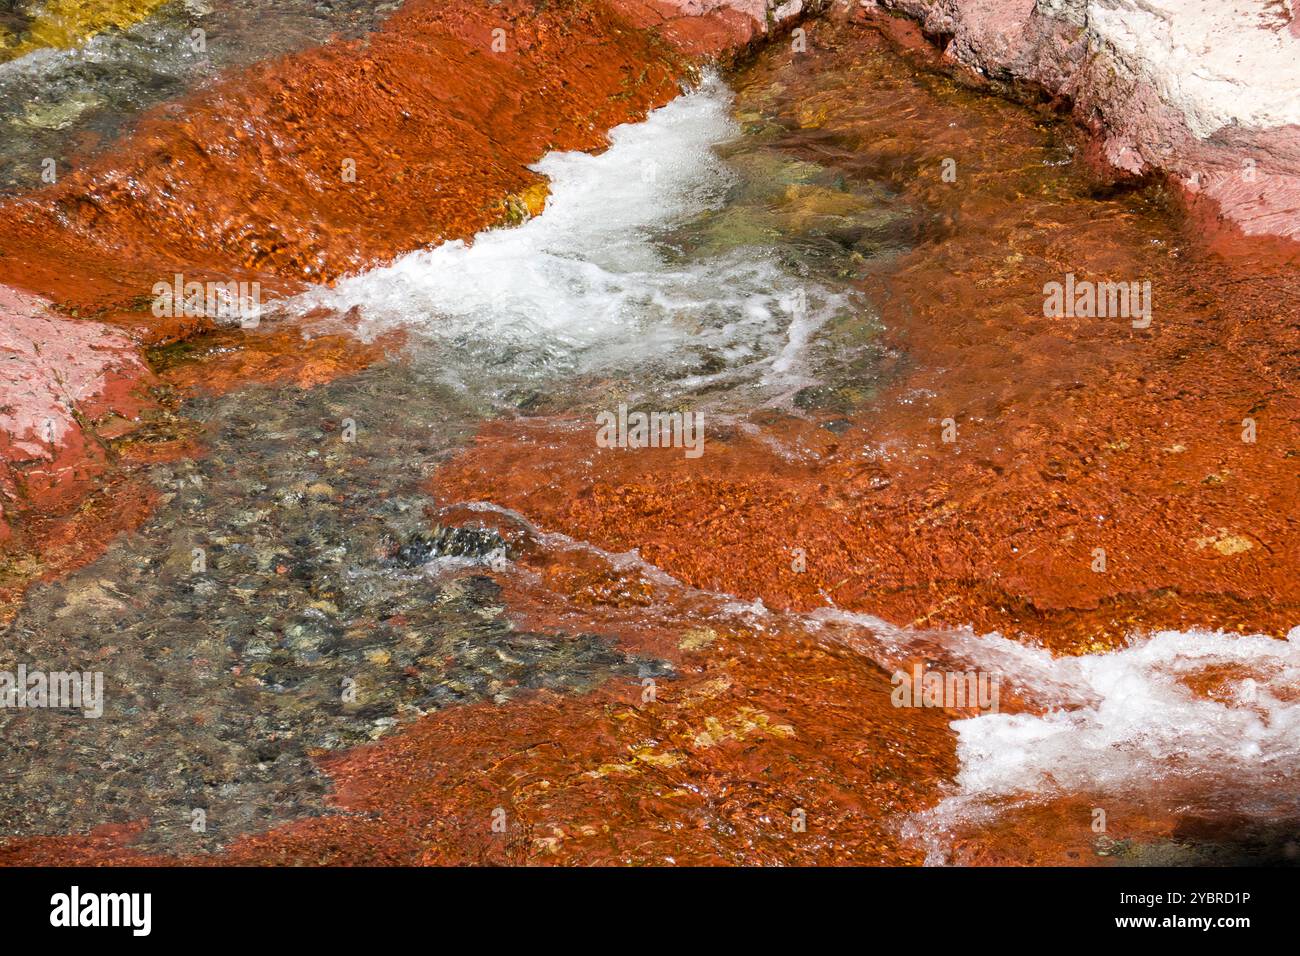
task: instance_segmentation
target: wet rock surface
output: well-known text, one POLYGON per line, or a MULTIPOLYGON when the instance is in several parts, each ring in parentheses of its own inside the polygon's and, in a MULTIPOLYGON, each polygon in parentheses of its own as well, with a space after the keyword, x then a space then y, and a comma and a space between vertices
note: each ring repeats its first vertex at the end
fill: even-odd
POLYGON ((95 429, 131 419, 149 402, 142 391, 152 377, 134 343, 117 330, 97 322, 71 320, 53 311, 48 302, 0 285, 0 542, 9 541, 13 524, 27 511, 49 512, 74 507, 108 465, 109 452, 95 429))
POLYGON ((1080 124, 1091 130, 1096 160, 1122 175, 1167 174, 1204 222, 1237 234, 1300 237, 1300 112, 1296 107, 1295 86, 1300 80, 1300 20, 1292 3, 1267 0, 914 0, 879 0, 879 6, 915 19, 949 62, 959 63, 1000 85, 1035 85, 1070 109, 1080 124))
MULTIPOLYGON (((1008 718, 1042 717, 1025 672, 1031 653, 1052 688, 1080 654, 1105 663, 1135 631, 1162 625, 1283 634, 1295 621, 1295 324, 1276 305, 1294 299, 1294 269, 1249 245, 1245 261, 1225 262, 1179 232, 1160 188, 1111 189, 1075 163, 1079 142, 1065 125, 954 84, 856 24, 839 23, 804 51, 773 49, 740 74, 736 117, 759 148, 722 147, 738 174, 725 202, 652 238, 671 266, 773 255, 779 277, 842 293, 843 308, 812 330, 788 319, 769 294, 741 320, 712 300, 690 314, 688 345, 577 373, 588 352, 528 354, 499 327, 459 329, 413 364, 383 361, 345 379, 277 365, 271 345, 233 359, 219 344, 166 375, 201 390, 204 370, 267 362, 277 386, 194 400, 159 431, 191 429, 208 446, 152 468, 157 515, 89 568, 31 592, 5 643, 46 666, 105 670, 107 710, 99 721, 50 711, 3 714, 6 765, 19 775, 0 809, 13 838, 0 852, 4 862, 477 863, 1102 863, 1286 857, 1294 799, 1235 848, 1224 832, 1261 805, 1194 772, 1182 791, 1142 778, 1136 794, 1073 783, 1063 797, 996 789, 990 815, 926 831, 926 813, 951 795, 968 764, 958 745, 970 707, 899 708, 890 700, 892 667, 964 667, 961 649, 1002 647, 1008 718), (1131 270, 1156 279, 1161 310, 1149 332, 1112 320, 1047 320, 1041 284, 1072 269, 1101 276, 1131 270), (708 454, 594 447, 590 412, 630 397, 709 410, 708 454), (786 344, 814 383, 767 380, 786 344), (1104 799, 1117 812, 1105 840, 1091 830, 1091 808, 1104 799), (976 639, 969 624, 1012 632, 1025 644, 976 639), (1263 423, 1258 442, 1239 440, 1243 414, 1263 423), (1112 559, 1105 575, 1089 566, 1097 545, 1112 559), (523 387, 511 376, 541 367, 548 375, 523 387), (207 810, 206 832, 191 830, 193 808, 207 810), (945 418, 957 425, 958 442, 938 438, 945 418), (1189 820, 1189 793, 1212 817, 1189 820)), ((1234 703, 1285 671, 1217 665, 1192 675, 1179 703, 1221 707, 1272 745, 1286 734, 1234 703)), ((1282 804, 1294 793, 1294 751, 1285 751, 1273 775, 1242 778, 1282 804)), ((262 265, 292 273, 316 238, 299 234, 262 265)), ((482 181, 450 207, 459 229, 497 214, 472 207, 482 181)), ((1263 635, 1265 667, 1282 667, 1286 644, 1263 635)), ((1090 715, 1087 687, 1067 705, 1090 715)), ((1270 714, 1291 715, 1286 687, 1270 714)), ((367 247, 396 249, 396 229, 367 247)), ((418 326, 413 296, 396 309, 418 326)), ((561 61, 575 48, 538 43, 561 61)), ((528 21, 543 38, 556 22, 528 21)))
POLYGON ((18 5, 9 61, 0 65, 0 195, 25 192, 55 181, 113 143, 142 111, 176 97, 223 72, 322 43, 333 36, 357 37, 375 28, 399 4, 349 0, 180 0, 174 2, 123 4, 116 12, 112 4, 85 4, 88 13, 77 20, 77 4, 63 4, 71 15, 43 14, 37 4, 18 5))
MULTIPOLYGON (((638 29, 606 3, 408 3, 393 26, 380 22, 397 8, 390 4, 244 0, 160 4, 147 0, 87 4, 71 0, 41 7, 19 2, 0 24, 0 93, 0 162, 16 195, 3 201, 0 271, 19 295, 43 289, 54 321, 91 319, 118 328, 141 345, 175 343, 215 332, 212 318, 155 314, 153 285, 183 272, 185 279, 260 282, 264 301, 301 289, 301 280, 353 268, 445 236, 466 236, 527 206, 540 182, 524 168, 551 147, 599 147, 606 129, 670 98, 693 63, 655 34, 638 29), (508 33, 508 50, 493 50, 495 28, 508 33), (322 270, 332 248, 349 260, 322 270), (343 176, 344 162, 356 162, 357 176, 343 176)), ((79 480, 21 486, 11 473, 28 460, 7 447, 4 456, 0 618, 7 618, 27 583, 85 564, 116 532, 140 522, 149 507, 147 487, 116 468, 103 472, 103 451, 134 425, 138 403, 118 403, 127 417, 60 432, 74 437, 53 472, 79 480)), ((250 380, 308 386, 366 365, 374 357, 324 336, 303 347, 295 335, 250 336, 232 344, 228 327, 221 347, 207 347, 203 372, 172 377, 178 388, 223 391, 250 380)), ((144 450, 145 464, 182 449, 160 444, 144 450)), ((78 368, 46 362, 48 374, 73 380, 78 368)), ((719 35, 709 51, 726 52, 739 41, 719 35)), ((14 410, 23 423, 42 413, 35 405, 14 410)))
POLYGON ((445 417, 438 384, 400 361, 297 394, 254 389, 186 408, 204 426, 205 457, 157 467, 152 476, 161 497, 157 513, 138 533, 115 543, 101 559, 57 583, 35 589, 3 636, 9 667, 104 672, 103 716, 47 710, 0 711, 0 737, 7 784, 0 799, 0 829, 9 835, 78 832, 106 823, 150 822, 137 838, 140 847, 176 854, 215 848, 244 833, 328 810, 329 785, 312 756, 374 739, 421 714, 482 700, 502 703, 527 690, 585 691, 609 681, 663 675, 666 664, 632 657, 597 634, 525 631, 511 625, 497 585, 480 571, 501 548, 491 532, 449 528, 429 535, 421 475, 466 429, 445 417), (356 421, 355 441, 343 441, 344 418, 356 421), (205 811, 206 829, 192 830, 195 809, 205 811), (401 403, 401 417, 384 414, 390 403, 401 403))
MULTIPOLYGON (((1179 232, 1160 188, 1107 193, 1081 164, 1071 128, 901 62, 869 29, 837 33, 819 24, 807 56, 774 49, 747 73, 739 108, 766 114, 791 160, 834 159, 861 195, 876 190, 878 215, 914 231, 914 249, 896 241, 869 260, 850 247, 884 332, 866 352, 868 364, 821 368, 822 383, 795 398, 810 417, 752 418, 768 435, 736 428, 697 463, 661 456, 579 455, 582 433, 557 422, 561 439, 543 456, 528 430, 495 421, 466 456, 439 475, 448 494, 470 487, 547 525, 615 550, 637 547, 648 560, 698 586, 760 596, 768 605, 812 609, 831 601, 895 620, 1011 631, 1073 653, 1119 645, 1141 628, 1204 626, 1284 635, 1295 624, 1294 563, 1297 434, 1294 389, 1276 387, 1295 357, 1295 324, 1276 310, 1295 296, 1294 258, 1262 246, 1229 260, 1179 232), (1158 293, 1151 330, 1135 330, 1124 318, 1050 319, 1043 316, 1043 284, 1071 272, 1149 277, 1158 293), (1244 420, 1272 420, 1267 441, 1243 441, 1244 420), (794 548, 810 556, 807 574, 771 557, 794 548), (1097 547, 1111 558, 1104 574, 1093 569, 1097 547), (947 159, 960 171, 952 183, 941 176, 947 159), (942 439, 946 419, 959 437, 942 439)), ((870 334, 860 311, 849 325, 870 334)))
POLYGON ((0 279, 50 296, 61 305, 108 311, 120 321, 147 330, 159 324, 146 308, 153 283, 179 273, 263 282, 263 295, 337 277, 429 243, 468 235, 508 218, 507 198, 539 182, 526 168, 550 148, 595 148, 603 145, 605 130, 671 98, 692 63, 657 37, 632 27, 617 11, 599 0, 575 0, 560 7, 520 0, 492 4, 412 0, 363 39, 341 39, 234 73, 140 118, 132 136, 42 191, 8 201, 0 241, 0 279), (506 47, 496 51, 494 30, 504 31, 506 47))

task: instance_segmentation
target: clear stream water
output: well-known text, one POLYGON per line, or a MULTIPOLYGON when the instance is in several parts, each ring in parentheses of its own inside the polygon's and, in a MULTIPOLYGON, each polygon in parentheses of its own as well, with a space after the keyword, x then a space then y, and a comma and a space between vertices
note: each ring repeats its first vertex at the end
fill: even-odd
POLYGON ((546 212, 522 225, 408 254, 393 263, 301 297, 295 305, 303 314, 321 306, 343 313, 357 308, 363 338, 398 327, 420 337, 423 354, 440 366, 449 385, 499 404, 521 389, 615 377, 631 386, 629 398, 671 403, 706 395, 740 408, 789 404, 802 389, 821 382, 825 368, 844 361, 848 350, 871 348, 871 310, 853 284, 852 247, 896 215, 868 188, 855 188, 834 171, 763 149, 761 137, 744 136, 731 110, 731 93, 721 79, 714 76, 643 121, 612 130, 610 148, 598 155, 553 152, 533 167, 550 181, 546 212), (793 187, 836 200, 834 212, 809 212, 802 226, 771 210, 771 201, 793 187), (833 329, 836 319, 856 324, 851 343, 833 329))
MULTIPOLYGON (((513 626, 500 599, 501 543, 492 533, 430 528, 441 507, 421 483, 491 415, 591 411, 610 400, 707 411, 712 422, 767 405, 793 415, 852 412, 884 379, 878 313, 860 285, 865 269, 907 249, 916 211, 885 181, 783 152, 771 117, 737 111, 726 83, 713 76, 641 123, 615 129, 603 154, 549 154, 535 168, 551 181, 546 212, 520 226, 417 252, 286 304, 289 317, 328 308, 364 339, 398 327, 409 334, 402 356, 309 392, 255 387, 183 407, 209 443, 207 456, 154 469, 163 502, 145 527, 66 580, 36 588, 3 639, 17 657, 105 671, 109 700, 101 720, 0 712, 0 833, 19 835, 81 831, 109 820, 152 819, 142 847, 185 853, 325 809, 327 782, 308 754, 374 739, 422 713, 477 700, 503 701, 533 686, 580 692, 603 682, 672 674, 666 662, 629 655, 598 633, 528 633, 513 626), (359 707, 340 697, 345 678, 368 689, 359 707), (207 834, 190 830, 192 808, 208 810, 207 834), (193 548, 204 549, 207 571, 193 571, 193 548), (340 438, 347 419, 356 423, 355 443, 340 438)), ((1025 708, 954 721, 960 769, 945 800, 912 823, 939 862, 947 829, 997 812, 1007 798, 1187 787, 1189 803, 1209 789, 1245 812, 1295 811, 1300 753, 1300 629, 1286 641, 1198 632, 1158 634, 1115 652, 1072 658, 971 631, 912 631, 833 608, 798 617, 714 594, 710 615, 760 623, 768 615, 851 647, 890 668, 922 646, 958 665, 1005 673, 1025 708), (1195 694, 1181 678, 1210 664, 1240 669, 1216 698, 1195 694)))
MULTIPOLYGON (((365 333, 401 326, 428 340, 459 387, 490 369, 538 382, 613 375, 637 381, 634 397, 673 404, 686 396, 713 415, 717 405, 752 408, 767 402, 793 412, 801 391, 863 374, 857 349, 870 352, 871 306, 852 284, 854 253, 889 254, 869 244, 905 212, 882 191, 850 185, 831 168, 789 161, 763 147, 762 131, 740 132, 727 86, 715 76, 642 122, 613 131, 611 149, 599 155, 551 154, 535 167, 551 180, 551 203, 541 216, 523 226, 415 253, 307 298, 308 304, 358 310, 365 333), (793 185, 834 192, 837 203, 821 202, 803 230, 771 213, 770 199, 793 185), (848 345, 836 329, 836 319, 860 324, 858 341, 848 345)), ((1162 779, 1171 790, 1213 778, 1247 807, 1296 808, 1293 786, 1300 771, 1300 705, 1292 691, 1300 679, 1300 626, 1285 641, 1205 632, 1164 632, 1112 653, 1063 658, 993 635, 926 633, 964 666, 1002 674, 1044 712, 988 714, 954 722, 961 765, 954 794, 934 815, 942 817, 977 809, 983 799, 1030 793, 1132 793, 1162 779), (1209 667, 1239 667, 1244 675, 1219 700, 1200 696, 1184 680, 1209 667)), ((887 664, 922 639, 878 620, 830 611, 802 623, 808 627, 861 628, 869 639, 846 636, 887 664)))
MULTIPOLYGON (((361 36, 381 22, 399 4, 333 0, 169 0, 150 15, 120 30, 108 29, 67 48, 43 47, 11 59, 0 49, 0 195, 24 192, 42 186, 45 160, 52 159, 59 177, 127 132, 141 111, 175 98, 225 71, 302 49, 336 36, 361 36), (195 31, 202 31, 202 43, 196 41, 195 31)), ((41 4, 24 2, 13 6, 45 20, 49 15, 41 4)), ((111 11, 112 2, 100 6, 111 11)))

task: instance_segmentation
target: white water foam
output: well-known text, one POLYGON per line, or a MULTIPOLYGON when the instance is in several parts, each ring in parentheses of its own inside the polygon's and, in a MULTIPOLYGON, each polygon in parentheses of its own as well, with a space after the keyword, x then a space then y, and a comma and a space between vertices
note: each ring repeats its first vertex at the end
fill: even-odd
POLYGON ((294 304, 303 311, 322 306, 341 312, 358 307, 363 337, 401 326, 441 344, 463 385, 517 375, 544 377, 591 371, 657 370, 655 396, 663 399, 667 380, 686 391, 724 382, 752 383, 786 396, 809 381, 801 358, 816 327, 847 302, 845 295, 796 280, 768 250, 753 247, 680 261, 657 237, 665 230, 723 206, 736 177, 712 148, 739 134, 729 112, 731 93, 720 79, 712 77, 638 123, 619 126, 609 133, 610 147, 599 155, 553 151, 532 168, 549 178, 550 194, 544 213, 517 227, 488 230, 468 244, 458 240, 403 256, 393 263, 307 293, 294 304))
MULTIPOLYGON (((404 327, 446 347, 461 375, 495 379, 514 373, 548 376, 654 365, 679 388, 703 388, 719 380, 760 385, 786 395, 809 379, 804 356, 820 324, 845 302, 835 293, 805 287, 810 307, 800 316, 785 306, 800 283, 771 254, 752 248, 679 263, 656 238, 657 233, 723 206, 734 177, 712 148, 736 135, 725 86, 714 78, 638 123, 616 128, 602 154, 552 153, 534 168, 551 179, 547 211, 517 228, 484 232, 471 243, 449 242, 301 297, 302 308, 360 309, 363 334, 404 327), (724 371, 694 372, 705 353, 724 358, 724 371)), ((922 654, 941 666, 973 667, 997 675, 1030 709, 953 721, 960 767, 952 793, 929 817, 940 825, 995 812, 1005 802, 1067 794, 1126 794, 1167 785, 1172 792, 1214 794, 1230 809, 1268 811, 1295 799, 1300 762, 1300 628, 1287 641, 1200 631, 1162 632, 1106 654, 1067 658, 993 634, 900 628, 871 617, 829 609, 807 615, 784 615, 719 594, 709 596, 715 614, 763 627, 805 626, 856 647, 890 670, 905 657, 922 654), (1226 673, 1213 697, 1198 693, 1185 682, 1215 667, 1226 673)), ((642 560, 634 553, 608 556, 615 564, 642 560)), ((547 535, 544 544, 560 547, 567 542, 547 535)))
POLYGON ((1293 789, 1300 770, 1300 632, 1298 627, 1285 640, 1202 631, 1164 631, 1108 653, 1058 659, 1039 649, 1009 677, 1050 709, 1042 714, 989 714, 954 722, 961 768, 956 782, 964 794, 994 797, 1027 793, 1131 792, 1160 779, 1167 787, 1180 782, 1200 782, 1266 798, 1256 787, 1289 783, 1288 800, 1300 799, 1293 789), (1196 692, 1188 681, 1221 674, 1212 697, 1196 692))
POLYGON ((909 654, 922 653, 942 667, 975 668, 996 677, 1026 703, 1023 711, 990 713, 953 721, 960 767, 956 780, 959 803, 1082 793, 1128 794, 1148 791, 1154 782, 1172 791, 1186 784, 1233 794, 1255 805, 1300 804, 1294 783, 1300 780, 1300 626, 1284 640, 1200 630, 1162 632, 1134 638, 1125 648, 1081 656, 1063 656, 994 634, 977 635, 969 629, 923 630, 896 627, 873 617, 826 609, 809 617, 890 668, 909 654), (1209 694, 1193 689, 1198 681, 1214 688, 1209 694))
POLYGON ((937 670, 976 670, 996 677, 1024 703, 1013 712, 986 713, 953 721, 959 769, 950 792, 937 806, 910 819, 904 831, 927 846, 930 863, 947 861, 945 833, 995 820, 1005 809, 1067 796, 1131 799, 1178 813, 1194 811, 1203 816, 1293 819, 1300 814, 1300 626, 1283 639, 1199 630, 1161 632, 1135 637, 1124 648, 1081 656, 1063 656, 994 634, 978 635, 969 629, 925 630, 897 627, 869 616, 829 609, 809 614, 812 627, 865 652, 891 671, 910 656, 926 656, 937 670))
POLYGON ((746 602, 731 594, 691 588, 633 552, 615 554, 558 533, 544 533, 516 511, 477 501, 469 509, 505 516, 537 537, 548 550, 582 549, 603 557, 616 569, 633 570, 666 591, 666 610, 691 606, 696 614, 775 632, 799 628, 853 648, 892 673, 920 656, 935 670, 975 670, 995 677, 1019 702, 1013 712, 993 712, 953 721, 959 769, 950 794, 934 808, 913 818, 909 831, 932 846, 931 860, 942 860, 942 833, 956 826, 993 819, 1006 807, 1068 795, 1163 797, 1169 805, 1256 816, 1300 811, 1300 626, 1283 639, 1198 630, 1164 631, 1137 638, 1117 650, 1080 656, 1055 656, 1047 649, 966 628, 927 629, 896 626, 872 616, 829 607, 805 614, 771 611, 759 601, 746 602))

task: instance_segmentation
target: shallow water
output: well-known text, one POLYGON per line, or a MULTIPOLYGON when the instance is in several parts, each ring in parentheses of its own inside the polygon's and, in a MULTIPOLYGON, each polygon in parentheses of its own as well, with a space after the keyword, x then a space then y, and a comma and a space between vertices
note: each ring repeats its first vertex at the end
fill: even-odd
MULTIPOLYGON (((0 56, 0 196, 28 191, 59 178, 121 137, 142 111, 174 99, 225 71, 319 44, 332 36, 359 36, 374 28, 397 4, 300 0, 174 0, 158 3, 122 4, 123 14, 114 21, 95 16, 96 3, 65 3, 69 11, 83 11, 85 21, 51 18, 42 31, 42 14, 26 24, 36 35, 19 30, 10 56, 0 56), (193 31, 202 31, 201 43, 193 31)), ((97 5, 111 12, 113 4, 97 5)))
POLYGON ((202 429, 208 452, 200 459, 157 468, 151 478, 163 496, 153 520, 91 565, 54 584, 34 589, 4 639, 33 668, 104 672, 104 715, 14 710, 0 711, 0 744, 7 784, 0 793, 0 830, 13 835, 77 832, 105 823, 151 822, 139 845, 180 854, 218 846, 238 835, 324 811, 328 782, 311 760, 313 753, 364 743, 425 712, 482 700, 504 702, 530 688, 584 691, 608 681, 663 675, 668 666, 628 655, 597 634, 531 632, 511 625, 492 579, 475 572, 500 563, 504 553, 495 535, 435 528, 436 506, 419 484, 444 453, 466 437, 470 417, 427 367, 397 362, 297 395, 263 387, 186 406, 183 413, 202 429), (196 808, 207 815, 204 829, 191 829, 196 808))
POLYGON ((320 307, 357 316, 359 335, 368 339, 396 328, 416 334, 420 361, 438 364, 449 385, 480 396, 495 412, 522 392, 565 381, 565 394, 545 400, 551 412, 579 408, 583 385, 592 382, 601 401, 617 386, 626 400, 676 404, 708 397, 736 409, 788 406, 798 393, 871 348, 871 309, 852 282, 859 275, 858 254, 897 214, 877 191, 847 182, 839 172, 768 147, 761 131, 742 135, 724 82, 714 76, 641 122, 612 130, 610 148, 597 155, 553 152, 532 168, 548 178, 546 211, 516 228, 503 228, 404 256, 392 264, 301 296, 288 307, 304 314, 320 307))
POLYGON ((148 525, 84 570, 31 593, 6 637, 34 661, 65 657, 65 668, 104 671, 108 704, 98 720, 0 715, 5 749, 43 755, 14 765, 0 825, 14 836, 83 830, 103 822, 152 821, 138 846, 177 853, 213 848, 238 835, 325 810, 327 784, 309 755, 370 740, 421 714, 477 700, 504 702, 527 688, 581 691, 618 677, 634 681, 670 673, 670 664, 628 655, 598 633, 533 634, 510 625, 491 579, 474 571, 504 568, 504 545, 493 533, 433 532, 440 506, 421 485, 487 414, 584 410, 610 400, 705 404, 710 415, 770 403, 792 408, 801 389, 872 350, 870 315, 853 287, 852 245, 890 214, 887 206, 826 170, 767 149, 761 136, 741 136, 726 86, 715 77, 640 124, 614 131, 612 148, 599 156, 553 154, 537 165, 553 184, 548 212, 521 227, 411 255, 391 266, 298 298, 283 309, 288 315, 360 307, 358 334, 368 339, 397 327, 416 333, 393 360, 305 393, 257 387, 180 408, 208 447, 204 458, 156 468, 151 479, 164 498, 148 525), (834 200, 831 213, 787 199, 791 191, 834 200), (211 822, 201 833, 189 828, 195 807, 211 822), (343 700, 344 680, 356 688, 357 704, 343 700))
MULTIPOLYGON (((153 469, 162 503, 149 523, 81 572, 32 591, 5 640, 27 658, 106 672, 108 703, 102 719, 0 714, 9 786, 0 795, 0 829, 18 835, 83 831, 102 823, 151 820, 140 847, 180 854, 226 846, 234 837, 330 810, 330 782, 312 758, 370 740, 398 740, 409 721, 479 702, 516 716, 536 687, 576 696, 660 679, 689 698, 744 696, 743 720, 710 711, 689 729, 691 761, 668 749, 672 732, 638 738, 631 763, 667 772, 664 791, 710 793, 714 739, 746 740, 758 755, 737 777, 773 779, 782 799, 867 802, 861 814, 907 849, 852 843, 858 833, 817 832, 818 854, 852 844, 856 861, 960 860, 956 845, 1018 846, 1000 826, 1028 807, 1075 814, 1070 846, 1089 846, 1088 811, 1098 804, 1151 819, 1293 820, 1300 762, 1296 640, 1213 632, 1215 622, 1126 641, 1097 632, 1060 655, 1022 631, 1014 641, 982 628, 888 624, 830 585, 778 612, 752 565, 786 566, 799 529, 763 539, 762 516, 745 509, 746 480, 806 468, 788 494, 798 508, 836 504, 838 455, 923 471, 934 446, 914 438, 956 407, 974 435, 967 458, 998 460, 1015 441, 980 422, 1062 428, 1080 412, 1059 398, 1090 374, 1120 366, 1133 341, 1097 333, 1083 349, 1063 333, 1025 332, 1042 276, 1062 261, 1154 271, 1180 296, 1190 280, 1176 270, 1185 249, 1153 189, 1107 194, 1077 165, 1068 129, 908 66, 878 43, 847 42, 808 61, 773 52, 728 82, 712 77, 639 124, 618 128, 603 154, 549 154, 534 168, 550 180, 546 211, 519 226, 417 252, 282 304, 271 325, 303 322, 306 335, 343 328, 368 342, 397 329, 405 338, 384 362, 315 390, 256 387, 188 403, 158 428, 191 428, 208 446, 204 457, 153 469), (665 525, 677 498, 706 495, 666 464, 623 474, 598 447, 593 414, 619 407, 701 414, 729 497, 664 546, 621 517, 665 525), (925 715, 889 708, 889 675, 919 662, 934 670, 979 670, 1003 681, 1000 713, 943 712, 944 739, 957 758, 946 775, 929 755, 907 770, 816 722, 828 712, 891 721, 890 759, 931 739, 925 715), (794 737, 844 774, 826 784, 781 750, 794 737), (868 675, 869 702, 844 698, 845 658, 868 675), (674 660, 718 641, 734 656, 704 664, 674 660), (938 175, 950 155, 967 178, 954 188, 938 175), (900 307, 951 320, 904 326, 900 307), (598 527, 583 527, 581 510, 601 494, 598 527), (194 808, 207 811, 207 830, 191 829, 194 808)), ((900 526, 873 525, 847 545, 853 564, 905 592, 903 533, 944 521, 943 498, 927 499, 900 526)), ((728 815, 711 795, 702 817, 714 854, 783 860, 759 821, 728 815)), ((628 812, 613 859, 668 860, 674 834, 628 812)), ((598 754, 579 776, 618 789, 627 766, 598 754)), ((902 480, 873 474, 871 493, 902 480)))

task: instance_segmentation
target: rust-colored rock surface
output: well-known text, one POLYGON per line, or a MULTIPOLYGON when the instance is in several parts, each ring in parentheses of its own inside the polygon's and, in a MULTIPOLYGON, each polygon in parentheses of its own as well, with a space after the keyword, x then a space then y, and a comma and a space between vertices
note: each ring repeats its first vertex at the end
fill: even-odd
POLYGON ((1300 25, 1292 4, 1253 0, 1149 0, 879 0, 879 7, 914 18, 943 49, 944 57, 999 85, 1032 85, 1069 106, 1077 120, 1093 133, 1096 160, 1122 175, 1167 174, 1188 203, 1202 206, 1218 227, 1253 235, 1300 238, 1300 111, 1296 110, 1300 25))
POLYGON ((295 332, 239 336, 212 317, 156 309, 155 283, 258 282, 263 306, 280 296, 441 239, 465 237, 508 216, 508 200, 540 182, 526 167, 549 149, 593 149, 602 145, 606 130, 670 99, 691 62, 685 54, 732 52, 760 29, 730 6, 687 11, 663 4, 653 16, 630 4, 631 20, 615 5, 583 1, 560 5, 435 3, 416 0, 370 37, 325 46, 262 64, 147 114, 133 136, 51 187, 0 204, 0 301, 6 326, 0 333, 6 366, 0 425, 0 539, 11 538, 13 514, 26 510, 33 528, 86 498, 111 455, 82 425, 112 411, 120 418, 114 438, 140 410, 149 376, 137 349, 219 331, 200 352, 222 358, 170 371, 170 383, 219 392, 240 381, 291 382, 305 388, 364 365, 380 352, 339 337, 305 340, 295 332), (637 26, 671 24, 676 41, 637 26))
MULTIPOLYGON (((370 745, 312 755, 334 782, 329 813, 241 837, 213 856, 164 857, 132 849, 147 820, 6 843, 2 863, 505 864, 920 864, 926 851, 899 823, 950 793, 959 764, 951 722, 969 709, 894 707, 886 662, 809 625, 808 611, 862 612, 912 627, 967 625, 1040 641, 1062 655, 1108 651, 1144 629, 1200 627, 1283 635, 1300 617, 1293 586, 1300 560, 1300 331, 1294 246, 1237 235, 1196 236, 1159 189, 1118 189, 1071 164, 1069 135, 1011 105, 938 82, 931 53, 900 60, 870 18, 814 26, 810 51, 773 47, 738 78, 738 112, 771 114, 792 153, 880 185, 908 212, 900 251, 867 262, 861 290, 880 312, 879 376, 848 383, 835 407, 752 411, 708 432, 705 454, 598 447, 593 420, 527 411, 491 422, 427 484, 441 503, 491 502, 436 518, 500 534, 513 563, 498 573, 501 606, 520 627, 605 635, 666 667, 657 678, 614 678, 586 695, 540 691, 429 712, 370 745), (1155 289, 1151 321, 1046 315, 1044 284, 1076 273, 1082 278, 1139 277, 1155 289)), ((202 95, 180 119, 156 116, 129 149, 78 181, 31 200, 14 230, 0 237, 0 264, 65 304, 98 305, 126 326, 147 323, 130 299, 154 271, 260 275, 287 290, 389 258, 412 245, 468 234, 535 200, 524 165, 547 147, 597 148, 604 128, 670 96, 686 52, 724 50, 756 34, 733 10, 694 26, 665 4, 520 10, 414 4, 367 43, 315 51, 202 95), (37 262, 35 235, 52 230, 59 267, 37 262), (357 182, 334 182, 333 168, 356 151, 357 182), (503 53, 490 50, 496 22, 508 23, 503 53), (339 131, 368 130, 364 152, 339 131), (205 122, 225 131, 208 146, 205 122)), ((1159 806, 1123 803, 1104 841, 1090 829, 1093 801, 1079 793, 1015 810, 988 827, 954 835, 952 860, 972 864, 1104 862, 1118 842, 1173 840, 1181 830, 1159 806)), ((223 390, 248 379, 305 389, 366 365, 384 348, 273 327, 251 335, 219 331, 159 375, 184 391, 223 390)), ((941 656, 922 642, 895 663, 922 665, 941 656)), ((1195 692, 1216 694, 1216 674, 1203 674, 1195 692)), ((1035 710, 1009 687, 1008 711, 1035 710)), ((159 343, 197 331, 148 332, 159 343)))
POLYGON ((1038 182, 1031 160, 1036 133, 1010 133, 1000 107, 976 116, 890 112, 890 90, 822 90, 796 104, 820 125, 851 124, 863 164, 896 170, 895 185, 947 226, 943 233, 874 277, 885 333, 901 361, 896 383, 833 433, 815 421, 760 422, 813 463, 787 461, 773 450, 769 434, 717 433, 698 462, 671 451, 595 449, 593 423, 524 419, 488 425, 473 448, 441 474, 437 489, 450 498, 483 498, 522 511, 542 525, 617 551, 630 549, 690 584, 800 610, 834 604, 906 622, 964 624, 1036 635, 1067 651, 1112 646, 1134 628, 1202 626, 1285 634, 1300 615, 1293 591, 1300 540, 1293 502, 1300 499, 1300 399, 1293 364, 1300 328, 1280 305, 1300 293, 1294 246, 1241 238, 1231 256, 1142 214, 1144 200, 1133 194, 1080 202, 1079 193, 1038 182), (1153 323, 1143 330, 1120 318, 1046 318, 1042 286, 1071 272, 1103 277, 1120 271, 1148 279, 1156 290, 1153 323), (960 186, 939 177, 945 156, 960 156, 960 186), (807 555, 806 572, 791 569, 795 548, 807 555), (1098 548, 1105 552, 1105 572, 1095 570, 1098 548))
MULTIPOLYGON (((332 44, 266 64, 153 112, 118 150, 37 194, 5 204, 0 247, 0 280, 47 295, 60 304, 125 312, 175 272, 196 280, 278 277, 289 282, 323 281, 430 243, 470 235, 502 218, 501 199, 538 181, 526 168, 548 150, 599 148, 607 129, 671 98, 687 63, 672 44, 634 26, 608 5, 584 0, 560 5, 437 3, 415 0, 367 39, 332 44)), ((729 32, 688 48, 717 52, 749 39, 753 31, 729 32)), ((724 6, 715 19, 729 24, 737 14, 724 6)))

